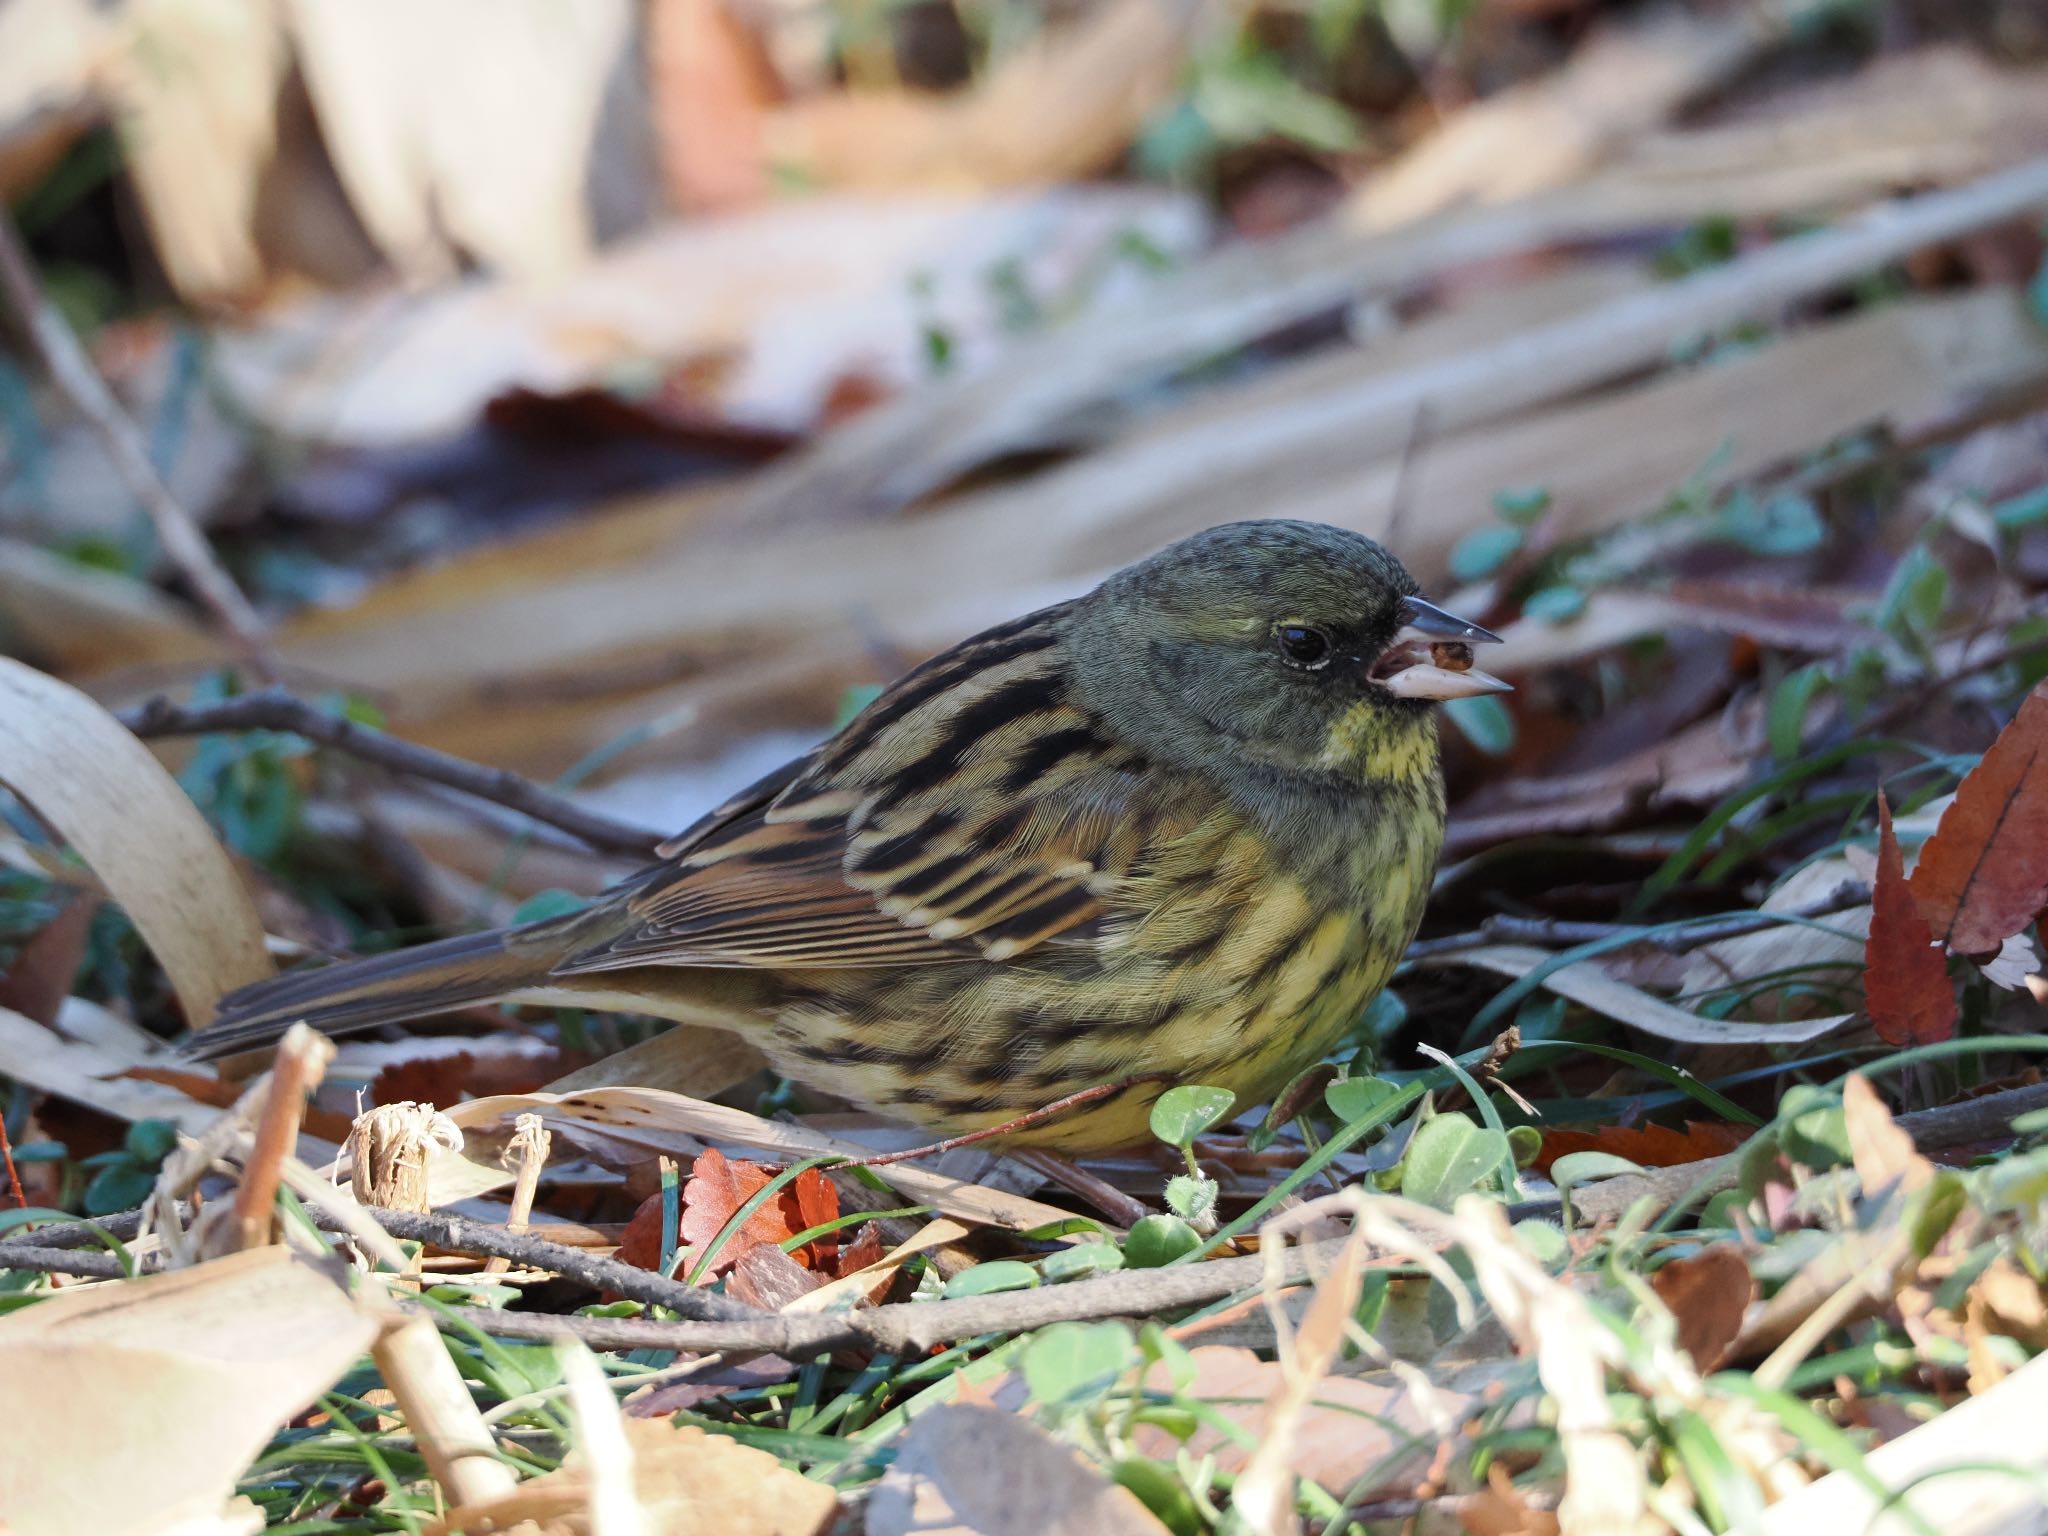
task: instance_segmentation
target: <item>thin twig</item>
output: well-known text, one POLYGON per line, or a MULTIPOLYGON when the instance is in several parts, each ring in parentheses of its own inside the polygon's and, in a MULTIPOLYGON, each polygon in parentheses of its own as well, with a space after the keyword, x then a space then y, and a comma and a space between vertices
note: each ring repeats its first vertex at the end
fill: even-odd
POLYGON ((212 704, 186 706, 159 695, 121 714, 122 723, 142 739, 243 730, 286 731, 395 773, 437 784, 506 808, 603 851, 650 859, 663 834, 584 809, 510 771, 481 765, 431 749, 319 709, 280 689, 269 689, 212 704))
POLYGON ((337 1049, 332 1042, 302 1023, 295 1023, 279 1042, 261 1118, 236 1191, 230 1228, 232 1248, 237 1251, 266 1246, 273 1240, 277 1191, 283 1162, 296 1144, 308 1094, 317 1087, 337 1049))
POLYGON ((108 459, 149 517, 164 552, 252 670, 269 681, 279 674, 263 621, 217 559, 193 516, 174 496, 150 460, 140 433, 113 395, 76 336, 46 294, 12 217, 0 206, 0 288, 53 381, 99 436, 108 459))
POLYGON ((4 1116, 0 1116, 0 1163, 4 1163, 4 1169, 10 1193, 18 1208, 26 1209, 28 1204, 13 1156, 13 1152, 5 1124, 4 1116))

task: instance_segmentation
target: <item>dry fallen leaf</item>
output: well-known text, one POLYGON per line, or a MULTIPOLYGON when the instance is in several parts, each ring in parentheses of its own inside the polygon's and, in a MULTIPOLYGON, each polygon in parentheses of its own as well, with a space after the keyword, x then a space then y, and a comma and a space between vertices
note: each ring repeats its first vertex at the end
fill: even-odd
MULTIPOLYGON (((677 1426, 666 1420, 627 1419, 621 1424, 631 1457, 632 1483, 647 1532, 717 1531, 720 1536, 813 1536, 827 1528, 839 1504, 832 1490, 783 1467, 773 1455, 693 1426, 677 1426)), ((453 1509, 431 1531, 503 1530, 522 1521, 538 1521, 545 1536, 588 1536, 597 1528, 591 1514, 592 1476, 581 1452, 576 1452, 557 1470, 527 1481, 505 1497, 453 1509)))
POLYGON ((336 1283, 275 1245, 128 1283, 68 1290, 0 1320, 0 1419, 8 1428, 0 1459, 0 1510, 17 1536, 126 1536, 160 1532, 182 1520, 199 1522, 218 1517, 240 1475, 282 1423, 330 1386, 369 1347, 376 1327, 336 1283))
POLYGON ((1846 1133, 1858 1177, 1866 1193, 1876 1195, 1895 1185, 1906 1193, 1920 1188, 1934 1177, 1933 1164, 1917 1151, 1910 1135, 1897 1124, 1863 1073, 1853 1073, 1844 1084, 1843 1099, 1846 1133))
MULTIPOLYGON (((1958 1007, 1942 951, 1936 944, 1914 890, 1907 883, 1887 801, 1881 791, 1878 799, 1880 823, 1879 862, 1872 895, 1873 913, 1865 950, 1865 992, 1872 1025, 1886 1042, 1899 1046, 1937 1042, 1954 1035, 1958 1007)), ((1920 870, 1925 871, 1927 850, 1923 850, 1920 870)))
POLYGON ((11 659, 0 660, 0 779, 73 847, 127 914, 166 972, 192 1028, 208 1023, 221 993, 273 974, 259 918, 228 857, 196 808, 147 748, 83 692, 11 659))
POLYGON ((1523 1491, 1517 1487, 1503 1462, 1496 1460, 1489 1465, 1487 1486, 1463 1500, 1457 1507, 1457 1518, 1469 1536, 1559 1536, 1560 1526, 1554 1510, 1533 1507, 1523 1491))
POLYGON ((1739 1330, 1754 1292, 1754 1282, 1741 1247, 1732 1243, 1719 1243, 1661 1266, 1652 1277, 1653 1288, 1678 1322, 1678 1342, 1703 1375, 1719 1368, 1739 1330))
POLYGON ((1023 1418, 994 1407, 946 1403, 918 1417, 898 1443, 896 1459, 868 1499, 865 1536, 1163 1536, 1165 1529, 1134 1495, 1080 1460, 1074 1452, 1023 1418))
POLYGON ((1971 955, 1995 953, 2006 938, 2023 930, 2048 903, 2048 683, 2038 684, 1974 769, 1964 778, 1933 836, 1924 844, 1910 887, 1933 934, 1953 953, 1971 955))

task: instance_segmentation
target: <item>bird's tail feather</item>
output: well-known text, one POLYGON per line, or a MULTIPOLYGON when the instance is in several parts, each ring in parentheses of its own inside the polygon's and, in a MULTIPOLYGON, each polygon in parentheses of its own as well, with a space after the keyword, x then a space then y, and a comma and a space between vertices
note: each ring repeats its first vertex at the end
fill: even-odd
POLYGON ((341 1035, 425 1016, 492 999, 532 986, 547 969, 532 954, 507 947, 507 930, 496 930, 291 973, 243 988, 223 998, 214 1021, 182 1043, 182 1054, 201 1060, 262 1048, 276 1041, 293 1023, 302 1021, 325 1035, 341 1035))

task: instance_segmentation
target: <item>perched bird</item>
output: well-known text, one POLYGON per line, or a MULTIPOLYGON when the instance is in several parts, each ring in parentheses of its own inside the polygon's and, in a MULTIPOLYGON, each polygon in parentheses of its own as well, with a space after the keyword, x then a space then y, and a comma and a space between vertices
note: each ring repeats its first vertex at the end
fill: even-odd
MULTIPOLYGON (((1419 923, 1445 826, 1434 702, 1508 687, 1471 666, 1470 643, 1497 638, 1422 601, 1402 564, 1374 541, 1331 526, 1274 520, 1216 526, 1122 570, 1088 594, 995 627, 926 662, 896 682, 835 736, 740 793, 657 850, 661 860, 576 914, 284 976, 235 992, 187 1050, 213 1056, 267 1044, 295 1020, 338 1034, 504 997, 622 1010, 742 1032, 787 1076, 947 1135, 992 1127, 1085 1088, 1152 1073, 1233 1090, 1244 1108, 1264 1100, 1332 1047, 1387 981, 1419 923)), ((1143 1140, 1154 1080, 1040 1123, 1015 1138, 1071 1153, 1143 1140)))

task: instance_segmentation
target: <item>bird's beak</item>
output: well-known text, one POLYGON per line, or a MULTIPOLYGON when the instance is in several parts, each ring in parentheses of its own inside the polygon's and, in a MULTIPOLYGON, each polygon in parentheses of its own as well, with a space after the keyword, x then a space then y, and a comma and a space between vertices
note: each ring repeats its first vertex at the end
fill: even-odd
POLYGON ((1439 701, 1510 691, 1513 685, 1472 667, 1472 645, 1499 642, 1500 637, 1468 621, 1456 617, 1417 597, 1403 599, 1407 621, 1372 667, 1371 679, 1398 697, 1439 701))

